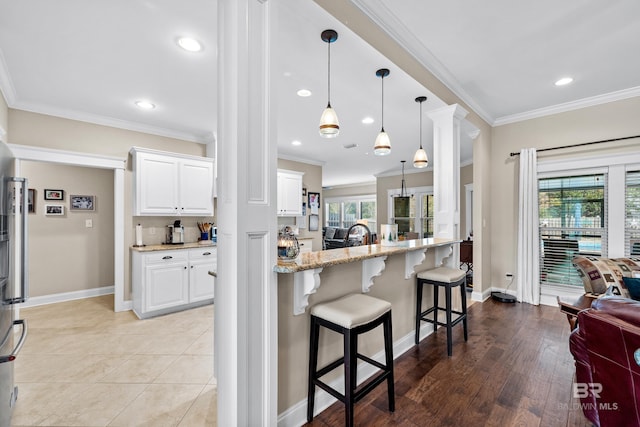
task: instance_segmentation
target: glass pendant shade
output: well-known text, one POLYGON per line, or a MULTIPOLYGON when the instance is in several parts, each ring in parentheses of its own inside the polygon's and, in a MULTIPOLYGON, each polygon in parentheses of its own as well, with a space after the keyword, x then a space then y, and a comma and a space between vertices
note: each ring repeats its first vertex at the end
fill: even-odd
POLYGON ((381 130, 376 139, 374 145, 374 154, 379 156, 388 155, 391 150, 391 146, 390 139, 388 135, 384 129, 384 77, 388 76, 390 72, 388 69, 380 69, 376 71, 376 76, 381 78, 381 118, 381 130))
POLYGON ((416 152, 414 156, 413 163, 414 167, 419 168, 424 168, 428 166, 428 158, 425 150, 421 147, 416 151, 416 152))
POLYGON ((382 128, 380 132, 376 138, 374 146, 374 154, 380 156, 389 154, 391 150, 391 146, 389 137, 387 133, 382 128))
POLYGON ((331 43, 335 42, 338 37, 336 30, 326 29, 321 34, 321 38, 327 45, 328 52, 327 55, 327 96, 328 100, 327 105, 321 116, 319 126, 319 133, 321 137, 328 138, 334 138, 338 136, 339 132, 339 124, 336 112, 335 112, 331 106, 330 96, 331 92, 331 87, 330 70, 331 72, 330 49, 331 43))
POLYGON ((420 143, 419 148, 414 155, 413 164, 415 168, 424 168, 428 166, 428 158, 426 152, 422 146, 422 103, 427 100, 427 96, 420 96, 414 99, 419 103, 420 107, 420 113, 419 120, 420 124, 419 131, 419 135, 420 143))
POLYGON ((339 124, 337 116, 334 110, 329 103, 326 108, 323 112, 320 119, 319 128, 319 132, 322 137, 329 138, 335 138, 339 133, 339 124))

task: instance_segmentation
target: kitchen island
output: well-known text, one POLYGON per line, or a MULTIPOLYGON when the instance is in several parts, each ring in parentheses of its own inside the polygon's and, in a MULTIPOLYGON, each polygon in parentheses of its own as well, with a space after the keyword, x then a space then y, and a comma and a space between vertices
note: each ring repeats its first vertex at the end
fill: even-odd
MULTIPOLYGON (((396 246, 367 245, 307 253, 302 254, 294 261, 279 261, 273 270, 278 273, 278 391, 278 414, 295 410, 294 419, 304 419, 306 408, 308 358, 309 346, 309 320, 308 307, 352 293, 366 292, 370 295, 391 302, 395 358, 413 346, 415 322, 414 316, 416 301, 415 272, 429 269, 448 262, 460 240, 430 238, 397 242, 396 246)), ((342 340, 339 334, 322 331, 320 338, 319 367, 342 356, 342 340)), ((383 352, 382 334, 374 332, 361 337, 358 344, 359 351, 382 362, 383 352)), ((318 389, 316 408, 322 410, 334 399, 318 389)), ((341 385, 342 371, 338 369, 326 378, 341 385)), ((363 371, 358 374, 358 382, 371 375, 373 371, 363 371)), ((426 291, 424 306, 431 304, 432 294, 426 291)), ((430 333, 432 327, 425 324, 424 334, 430 333)))

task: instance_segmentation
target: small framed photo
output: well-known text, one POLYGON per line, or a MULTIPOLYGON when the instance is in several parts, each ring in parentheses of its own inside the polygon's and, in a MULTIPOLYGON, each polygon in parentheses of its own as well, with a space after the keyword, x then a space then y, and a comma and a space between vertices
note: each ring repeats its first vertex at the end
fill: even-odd
POLYGON ((50 189, 45 189, 44 192, 44 200, 63 200, 64 196, 64 191, 62 190, 50 189))
POLYGON ((314 214, 311 214, 309 217, 309 231, 318 231, 319 227, 319 216, 314 214))
POLYGON ((50 216, 63 216, 64 214, 64 206, 62 205, 45 205, 45 215, 50 216))
POLYGON ((70 211, 91 211, 95 210, 95 196, 91 195, 70 195, 70 211))
POLYGON ((27 199, 28 207, 28 213, 35 213, 35 189, 28 189, 28 201, 27 199))

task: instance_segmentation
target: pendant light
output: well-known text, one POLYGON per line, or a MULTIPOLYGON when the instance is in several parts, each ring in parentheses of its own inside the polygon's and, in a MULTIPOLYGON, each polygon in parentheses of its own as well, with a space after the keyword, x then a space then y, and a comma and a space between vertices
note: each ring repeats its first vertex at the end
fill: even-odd
POLYGON ((330 45, 337 40, 338 35, 335 30, 327 29, 321 33, 321 39, 327 43, 328 49, 328 103, 320 118, 319 131, 321 137, 328 138, 335 138, 339 133, 339 124, 337 116, 330 103, 330 45))
POLYGON ((419 148, 414 155, 413 164, 415 168, 424 168, 428 166, 428 158, 426 152, 422 146, 422 103, 427 100, 427 96, 420 96, 414 99, 420 104, 420 132, 419 136, 420 144, 419 148))
POLYGON ((389 154, 391 150, 391 146, 390 141, 388 134, 384 131, 384 82, 383 84, 384 77, 388 76, 390 72, 389 69, 380 69, 376 71, 376 76, 381 78, 382 95, 381 99, 382 109, 381 131, 376 138, 374 146, 374 154, 380 156, 389 154))

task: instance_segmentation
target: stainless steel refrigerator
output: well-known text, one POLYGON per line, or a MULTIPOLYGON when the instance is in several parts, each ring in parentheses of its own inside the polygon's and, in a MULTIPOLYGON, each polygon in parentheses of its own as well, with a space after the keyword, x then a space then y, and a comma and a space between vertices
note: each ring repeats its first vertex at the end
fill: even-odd
POLYGON ((14 370, 15 360, 27 336, 27 325, 25 320, 16 318, 16 304, 25 302, 28 296, 27 257, 27 227, 28 205, 28 191, 26 179, 14 177, 14 158, 9 148, 0 141, 0 297, 1 301, 0 308, 0 427, 9 426, 11 418, 18 394, 14 381, 14 370))

